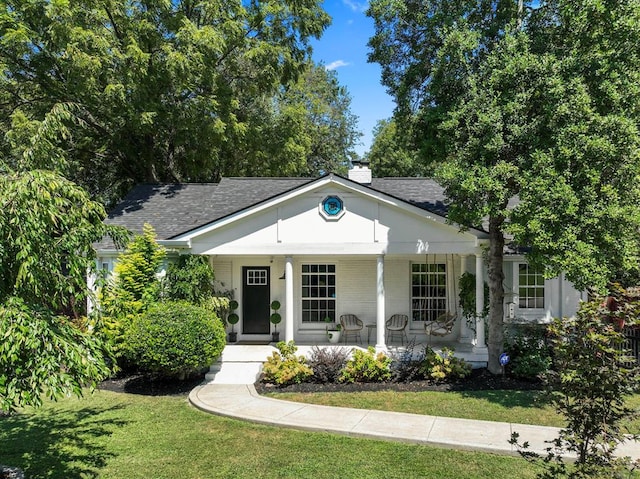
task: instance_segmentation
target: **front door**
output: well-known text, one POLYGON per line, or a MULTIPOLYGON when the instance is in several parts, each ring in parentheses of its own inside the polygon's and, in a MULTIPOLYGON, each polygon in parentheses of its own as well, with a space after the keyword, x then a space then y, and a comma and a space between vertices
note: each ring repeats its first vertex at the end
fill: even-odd
POLYGON ((243 267, 243 310, 243 334, 269 334, 270 330, 270 286, 269 282, 270 272, 270 267, 243 267))

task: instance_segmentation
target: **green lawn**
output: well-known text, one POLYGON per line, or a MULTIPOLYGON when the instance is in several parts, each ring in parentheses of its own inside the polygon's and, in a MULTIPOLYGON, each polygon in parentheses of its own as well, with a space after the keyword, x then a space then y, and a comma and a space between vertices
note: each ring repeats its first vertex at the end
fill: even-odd
POLYGON ((506 477, 530 478, 535 476, 536 469, 519 458, 364 439, 358 439, 324 433, 313 433, 257 425, 210 415, 190 407, 185 397, 151 397, 102 391, 83 399, 66 399, 56 403, 49 403, 39 410, 27 410, 16 416, 0 418, 0 463, 23 467, 31 479, 122 478, 182 479, 213 478, 421 478, 428 477, 464 479, 506 477))
MULTIPOLYGON (((408 392, 380 391, 378 392, 361 392, 343 393, 339 392, 323 393, 270 393, 271 397, 299 402, 348 407, 394 411, 439 416, 539 425, 562 427, 564 424, 562 419, 542 397, 541 393, 534 391, 479 391, 457 392, 408 392)), ((640 408, 640 395, 635 395, 628 400, 631 407, 640 408)), ((630 424, 632 432, 640 432, 640 419, 630 424)))

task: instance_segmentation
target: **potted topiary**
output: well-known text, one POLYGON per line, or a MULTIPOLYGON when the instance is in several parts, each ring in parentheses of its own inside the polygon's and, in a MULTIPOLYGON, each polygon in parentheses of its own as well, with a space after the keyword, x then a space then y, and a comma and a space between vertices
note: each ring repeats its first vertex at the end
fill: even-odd
POLYGON ((338 343, 340 340, 341 328, 341 324, 334 324, 332 319, 328 316, 323 319, 327 324, 326 331, 328 339, 330 343, 338 343))
POLYGON ((234 325, 239 322, 239 315, 234 312, 239 306, 238 302, 232 299, 229 303, 229 307, 230 313, 227 317, 227 323, 230 324, 232 329, 228 336, 228 342, 232 343, 237 341, 237 333, 234 329, 234 325))
POLYGON ((277 326, 282 320, 281 316, 278 312, 281 306, 280 302, 276 300, 272 301, 270 306, 273 312, 270 317, 270 321, 274 326, 274 330, 272 333, 272 341, 276 343, 279 342, 279 333, 277 330, 277 326))

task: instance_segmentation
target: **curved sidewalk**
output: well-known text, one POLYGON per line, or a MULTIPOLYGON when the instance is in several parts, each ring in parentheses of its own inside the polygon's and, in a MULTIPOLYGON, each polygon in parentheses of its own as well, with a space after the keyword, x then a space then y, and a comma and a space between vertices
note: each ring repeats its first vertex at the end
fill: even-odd
MULTIPOLYGON (((481 421, 391 412, 305 404, 268 398, 258 394, 252 384, 222 384, 208 383, 197 387, 189 394, 189 400, 195 407, 210 413, 263 424, 305 430, 331 432, 350 436, 426 444, 438 446, 503 454, 517 455, 517 451, 508 443, 512 432, 519 432, 521 441, 529 441, 531 451, 543 453, 546 446, 545 442, 554 439, 558 432, 557 428, 486 421, 481 421)), ((620 455, 628 455, 635 459, 640 458, 640 448, 638 443, 624 443, 618 450, 620 455)))

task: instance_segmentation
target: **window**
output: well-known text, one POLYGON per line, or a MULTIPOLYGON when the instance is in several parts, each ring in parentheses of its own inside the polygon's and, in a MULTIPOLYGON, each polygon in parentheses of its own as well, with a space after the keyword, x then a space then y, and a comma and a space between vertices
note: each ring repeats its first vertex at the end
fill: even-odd
POLYGON ((519 308, 528 309, 543 309, 545 296, 544 293, 544 277, 542 271, 527 264, 518 264, 518 280, 519 308))
POLYGON ((248 269, 246 272, 247 277, 246 282, 247 285, 268 285, 267 278, 267 271, 264 269, 255 270, 253 269, 248 269))
POLYGON ((412 264, 412 315, 413 321, 432 321, 447 311, 447 297, 446 264, 412 264))
POLYGON ((324 322, 324 317, 330 317, 332 321, 336 320, 335 306, 336 300, 336 284, 335 265, 327 264, 304 264, 302 267, 302 322, 307 323, 324 322))

